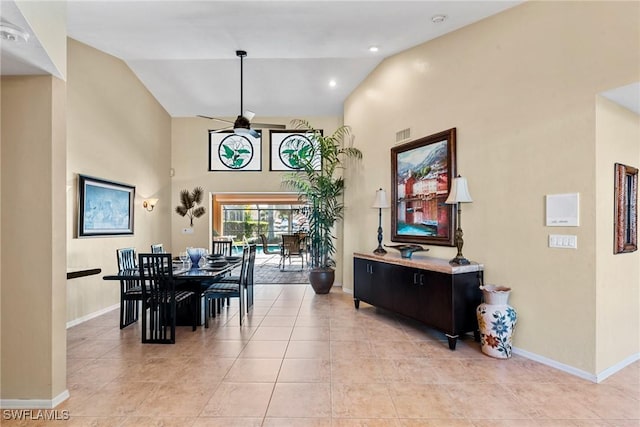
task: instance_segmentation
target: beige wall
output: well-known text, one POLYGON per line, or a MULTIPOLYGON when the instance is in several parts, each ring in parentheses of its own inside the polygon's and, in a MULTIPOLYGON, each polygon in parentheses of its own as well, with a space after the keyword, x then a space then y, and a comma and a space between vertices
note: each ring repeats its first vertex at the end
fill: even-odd
MULTIPOLYGON (((172 239, 171 248, 175 253, 189 246, 196 247, 208 247, 211 234, 210 203, 203 203, 207 209, 205 216, 194 220, 193 234, 183 234, 182 230, 189 227, 189 219, 178 215, 173 211, 179 202, 179 194, 182 189, 192 190, 195 186, 203 186, 206 195, 218 193, 275 193, 292 191, 280 185, 284 172, 269 172, 269 130, 263 130, 262 149, 262 171, 250 172, 208 172, 208 130, 216 128, 219 123, 201 118, 173 118, 172 123, 172 167, 175 172, 172 182, 171 219, 172 239)), ((342 123, 341 117, 296 117, 307 119, 315 129, 322 129, 326 134, 333 133, 342 123)), ((290 125, 292 117, 256 117, 254 121, 262 123, 270 123, 290 125)), ((341 267, 339 264, 336 273, 336 283, 341 281, 341 267)), ((343 258, 340 251, 337 259, 343 258)), ((337 235, 341 236, 340 226, 337 235)))
MULTIPOLYGON (((638 147, 608 146, 610 138, 637 138, 637 128, 618 129, 621 119, 610 105, 599 101, 596 110, 596 94, 640 79, 640 35, 637 23, 640 7, 637 2, 531 2, 385 60, 345 102, 345 122, 354 128, 357 146, 364 151, 364 162, 348 170, 344 238, 340 237, 338 279, 352 289, 352 252, 376 248, 377 211, 369 208, 377 187, 390 188, 389 152, 397 130, 410 127, 415 138, 453 127, 458 129, 458 171, 468 178, 474 202, 464 207, 465 255, 486 265, 486 281, 513 287, 511 302, 520 314, 515 347, 589 373, 598 373, 639 351, 638 253, 611 257, 610 165, 619 150, 627 150, 624 161, 638 166, 638 147), (581 196, 581 225, 577 228, 544 228, 544 194, 579 192, 581 196), (551 232, 578 234, 578 250, 548 249, 545 244, 551 232), (628 324, 613 335, 608 330, 627 314, 628 324)), ((268 138, 263 139, 263 172, 208 172, 208 129, 213 123, 199 118, 171 119, 123 62, 72 40, 68 41, 68 85, 50 77, 1 78, 0 191, 0 345, 1 399, 52 399, 64 392, 66 371, 65 321, 76 321, 119 303, 117 283, 105 282, 99 276, 65 281, 64 268, 100 267, 105 272, 115 271, 115 248, 130 246, 146 251, 151 243, 162 242, 171 249, 209 245, 210 222, 206 217, 196 220, 193 236, 180 233, 189 222, 173 212, 181 189, 202 185, 207 193, 242 192, 282 192, 280 173, 268 172, 268 138), (77 173, 136 185, 134 237, 75 238, 77 173), (143 198, 159 197, 158 207, 150 214, 140 208, 143 198), (44 260, 38 270, 27 268, 34 258, 44 260)), ((313 125, 330 133, 342 123, 341 117, 309 118, 313 125)), ((455 249, 431 246, 431 256, 452 258, 455 249)), ((390 232, 390 211, 383 212, 386 243, 390 232)), ((290 118, 262 118, 258 120, 289 123, 290 118)))
POLYGON ((64 319, 65 307, 65 260, 66 252, 64 206, 64 180, 66 157, 66 94, 64 82, 50 76, 3 77, 1 81, 2 126, 1 191, 1 281, 2 352, 0 356, 2 380, 0 394, 3 401, 26 399, 42 400, 45 405, 66 393, 66 332, 64 319))
MULTIPOLYGON (((139 251, 150 251, 150 244, 158 242, 169 243, 171 239, 169 218, 171 207, 170 168, 171 146, 171 118, 151 95, 124 62, 69 38, 68 47, 68 163, 66 178, 67 192, 67 264, 70 269, 83 268, 101 268, 104 274, 117 271, 116 248, 134 247, 139 251), (136 186, 133 236, 77 238, 77 174, 82 174, 136 186), (150 197, 158 198, 159 202, 153 212, 146 212, 142 206, 143 200, 150 197)), ((119 283, 102 281, 102 274, 67 281, 67 320, 73 321, 119 303, 119 283)))
MULTIPOLYGON (((640 80, 640 36, 638 22, 639 2, 530 2, 387 59, 354 91, 345 103, 345 123, 352 126, 365 159, 362 169, 347 176, 347 214, 345 218, 344 277, 345 288, 352 288, 352 252, 375 249, 376 211, 354 207, 370 205, 377 186, 390 190, 390 149, 395 142, 395 132, 410 126, 414 138, 457 127, 457 171, 467 177, 474 202, 463 207, 464 255, 486 265, 486 282, 509 286, 513 289, 511 302, 520 315, 513 342, 517 348, 591 374, 596 373, 596 258, 595 95, 601 91, 640 80), (550 228, 544 226, 544 195, 569 192, 580 192, 580 227, 550 228), (548 249, 547 240, 550 233, 578 235, 578 250, 548 249)), ((456 254, 454 248, 430 246, 430 255, 450 259, 456 254)), ((390 211, 384 211, 384 229, 386 242, 390 234, 390 211)))
POLYGON ((67 35, 66 31, 67 23, 67 6, 65 1, 47 1, 17 0, 14 2, 28 23, 51 62, 52 66, 46 66, 46 71, 59 78, 66 79, 67 69, 66 41, 67 35))
POLYGON ((597 345, 596 352, 596 371, 600 372, 617 363, 640 352, 640 256, 638 252, 613 255, 614 238, 614 163, 621 163, 638 168, 640 164, 640 116, 599 96, 596 102, 596 214, 598 218, 596 229, 596 293, 597 297, 596 316, 597 345))

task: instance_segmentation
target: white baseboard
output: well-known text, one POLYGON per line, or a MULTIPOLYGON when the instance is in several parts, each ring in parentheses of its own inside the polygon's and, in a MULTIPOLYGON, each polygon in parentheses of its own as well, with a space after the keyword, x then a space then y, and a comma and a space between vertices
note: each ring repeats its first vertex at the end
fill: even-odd
POLYGON ((590 373, 562 363, 549 358, 514 347, 512 349, 512 353, 526 358, 551 367, 570 374, 592 382, 597 382, 596 376, 590 373))
POLYGON ((4 399, 0 400, 0 407, 4 409, 53 409, 65 400, 69 398, 69 391, 65 390, 57 396, 50 400, 42 399, 4 399))
POLYGON ((630 356, 617 364, 597 374, 593 374, 545 357, 514 347, 512 350, 513 353, 548 366, 589 381, 596 383, 600 383, 610 376, 618 372, 636 361, 640 360, 640 353, 630 356))
POLYGON ((92 319, 119 308, 121 304, 117 304, 113 305, 100 310, 70 321, 65 324, 67 329, 71 327, 75 326, 92 319))
POLYGON ((597 374, 596 382, 600 383, 610 376, 620 371, 635 362, 640 360, 640 352, 630 356, 618 363, 612 366, 597 374))

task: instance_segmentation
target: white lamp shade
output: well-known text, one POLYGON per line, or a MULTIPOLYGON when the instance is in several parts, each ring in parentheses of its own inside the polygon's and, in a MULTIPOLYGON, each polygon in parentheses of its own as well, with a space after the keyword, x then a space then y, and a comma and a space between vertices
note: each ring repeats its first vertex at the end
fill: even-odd
POLYGON ((458 176, 452 182, 450 193, 445 203, 448 204, 464 203, 468 203, 473 201, 469 193, 466 178, 458 176))
POLYGON ((385 190, 381 189, 380 189, 376 191, 376 195, 372 208, 388 208, 390 207, 385 190))

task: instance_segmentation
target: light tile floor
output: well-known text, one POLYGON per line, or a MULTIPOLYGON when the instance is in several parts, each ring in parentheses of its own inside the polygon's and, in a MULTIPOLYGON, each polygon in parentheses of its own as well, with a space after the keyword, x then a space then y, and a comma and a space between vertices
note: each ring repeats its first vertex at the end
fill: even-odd
MULTIPOLYGON (((116 311, 68 329, 68 386, 71 397, 55 409, 68 411, 71 420, 50 422, 49 426, 162 426, 225 427, 264 426, 275 427, 420 426, 475 427, 532 426, 640 426, 640 362, 635 363, 598 385, 520 357, 500 361, 483 355, 471 336, 459 341, 457 351, 450 351, 443 334, 362 303, 359 311, 354 308, 351 296, 335 287, 329 295, 316 296, 308 285, 257 285, 255 306, 241 328, 233 306, 211 322, 210 329, 179 327, 176 345, 141 345, 139 323, 119 331, 116 311)), ((2 425, 48 425, 38 421, 26 423, 3 420, 2 425)))

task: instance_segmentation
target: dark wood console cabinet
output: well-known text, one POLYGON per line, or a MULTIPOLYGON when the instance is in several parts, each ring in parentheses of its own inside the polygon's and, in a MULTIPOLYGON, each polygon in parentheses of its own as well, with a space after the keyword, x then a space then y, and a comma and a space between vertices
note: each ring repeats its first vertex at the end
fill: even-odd
POLYGON ((483 272, 483 266, 476 263, 463 266, 452 266, 445 260, 430 257, 411 259, 405 259, 396 254, 389 254, 382 256, 354 253, 354 303, 357 310, 361 301, 417 320, 446 333, 450 350, 455 350, 457 339, 461 333, 472 332, 479 338, 476 314, 476 308, 481 302, 482 293, 479 288, 483 272))

